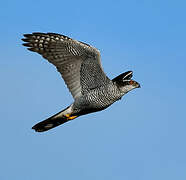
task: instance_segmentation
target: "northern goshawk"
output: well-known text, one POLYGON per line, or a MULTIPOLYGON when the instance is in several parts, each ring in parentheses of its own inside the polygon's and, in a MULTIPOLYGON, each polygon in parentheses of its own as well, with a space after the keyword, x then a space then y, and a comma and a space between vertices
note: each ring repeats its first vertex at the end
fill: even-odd
POLYGON ((51 117, 37 124, 32 127, 35 131, 40 132, 46 131, 57 126, 74 119, 82 115, 102 110, 106 108, 121 98, 125 94, 133 89, 141 87, 139 83, 131 79, 132 77, 132 71, 128 71, 122 74, 111 80, 107 77, 102 68, 101 63, 100 55, 99 51, 95 48, 87 44, 70 38, 66 36, 54 33, 33 33, 31 34, 24 34, 25 39, 21 39, 25 42, 23 45, 28 47, 28 50, 36 52, 40 54, 51 63, 55 66, 61 75, 64 80, 74 99, 73 103, 65 109, 51 117))

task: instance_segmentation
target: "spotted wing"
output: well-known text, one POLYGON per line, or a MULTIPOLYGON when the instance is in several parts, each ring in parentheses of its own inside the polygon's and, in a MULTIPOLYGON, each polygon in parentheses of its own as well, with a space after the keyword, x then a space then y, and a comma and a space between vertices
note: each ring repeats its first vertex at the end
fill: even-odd
POLYGON ((94 88, 99 83, 90 83, 89 79, 92 75, 94 77, 90 80, 97 81, 100 79, 107 79, 107 78, 101 66, 100 55, 99 51, 95 48, 87 44, 72 39, 66 36, 58 34, 52 33, 33 33, 31 34, 25 34, 22 40, 27 43, 22 44, 28 47, 28 50, 36 52, 40 54, 57 68, 64 80, 72 95, 75 99, 82 95, 82 89, 86 90, 88 88, 94 84, 94 88), (95 75, 94 71, 98 71, 96 70, 99 69, 100 73, 95 75), (93 65, 91 69, 90 65, 91 66, 88 62, 90 60, 93 65), (90 67, 90 71, 86 68, 90 67), (90 72, 92 73, 87 73, 90 72))

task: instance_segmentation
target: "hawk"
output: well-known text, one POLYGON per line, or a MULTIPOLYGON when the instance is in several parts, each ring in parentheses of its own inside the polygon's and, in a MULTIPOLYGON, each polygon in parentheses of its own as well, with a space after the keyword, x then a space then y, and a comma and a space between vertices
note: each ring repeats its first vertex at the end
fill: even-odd
POLYGON ((24 38, 22 40, 27 43, 22 44, 28 47, 28 50, 39 53, 41 55, 56 67, 58 71, 61 75, 65 82, 74 99, 74 101, 70 106, 49 118, 43 121, 38 123, 31 128, 38 132, 43 132, 53 128, 62 124, 66 122, 74 119, 82 115, 103 110, 111 105, 118 100, 122 98, 123 95, 136 88, 140 87, 139 83, 131 79, 133 74, 132 70, 123 73, 111 80, 106 75, 103 70, 101 63, 100 52, 95 48, 85 43, 70 38, 66 36, 54 33, 34 33, 30 34, 24 34, 24 38))

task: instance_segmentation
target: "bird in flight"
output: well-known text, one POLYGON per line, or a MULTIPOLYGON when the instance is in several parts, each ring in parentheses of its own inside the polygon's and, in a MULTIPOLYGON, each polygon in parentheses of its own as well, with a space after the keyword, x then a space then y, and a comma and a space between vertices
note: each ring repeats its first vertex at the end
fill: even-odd
POLYGON ((133 72, 129 71, 123 73, 111 80, 106 75, 103 70, 101 63, 100 52, 95 48, 87 44, 70 38, 66 36, 54 33, 34 33, 30 34, 24 34, 24 38, 22 40, 27 43, 22 44, 28 47, 28 50, 39 53, 41 55, 56 67, 58 71, 61 75, 65 82, 75 101, 69 106, 63 110, 49 118, 43 121, 38 123, 31 128, 40 133, 41 132, 47 131, 66 122, 74 119, 82 115, 103 110, 118 100, 122 98, 123 95, 136 88, 140 87, 139 83, 131 79, 133 72))

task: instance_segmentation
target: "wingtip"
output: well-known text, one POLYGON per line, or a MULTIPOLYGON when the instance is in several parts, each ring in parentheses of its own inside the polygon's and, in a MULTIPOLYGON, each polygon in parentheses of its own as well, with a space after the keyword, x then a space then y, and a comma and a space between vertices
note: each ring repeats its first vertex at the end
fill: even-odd
POLYGON ((30 43, 22 43, 23 46, 28 47, 26 48, 30 51, 37 52, 38 49, 31 46, 33 45, 30 43))
POLYGON ((22 45, 27 47, 31 47, 31 44, 29 43, 23 43, 22 45))
POLYGON ((23 36, 27 38, 33 35, 31 34, 23 34, 23 36))
POLYGON ((29 42, 29 39, 25 38, 20 39, 25 42, 29 42))

